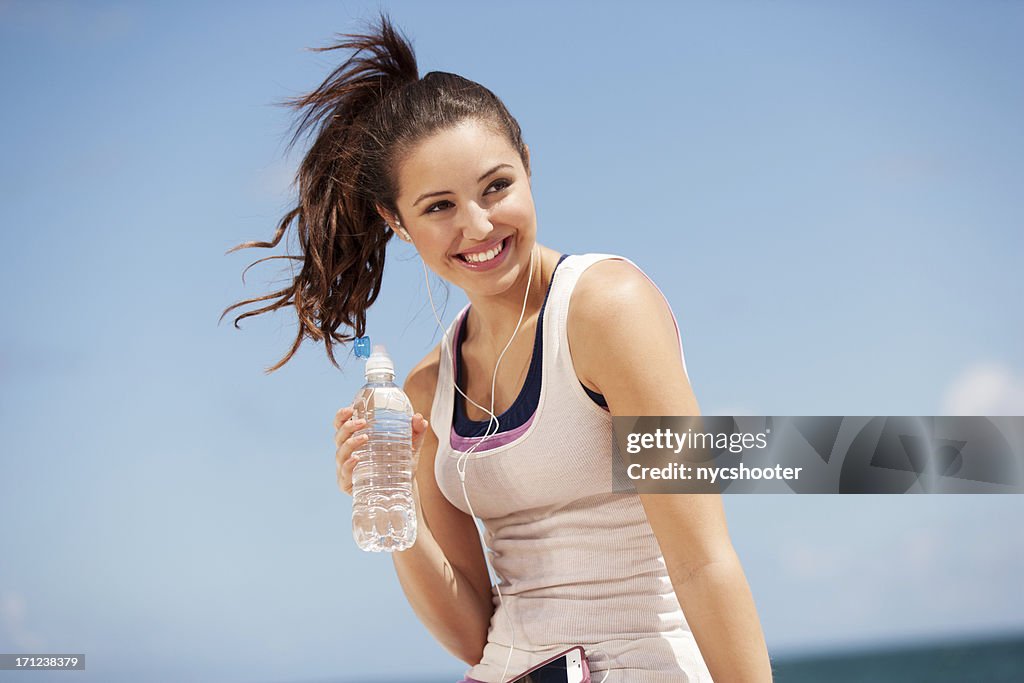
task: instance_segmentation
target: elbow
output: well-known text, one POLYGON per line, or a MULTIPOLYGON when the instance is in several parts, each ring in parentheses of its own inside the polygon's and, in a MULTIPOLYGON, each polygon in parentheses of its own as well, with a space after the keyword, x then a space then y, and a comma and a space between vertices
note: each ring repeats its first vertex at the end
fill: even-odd
POLYGON ((445 633, 446 637, 441 638, 441 643, 450 654, 469 665, 474 666, 482 661, 485 647, 488 641, 490 623, 493 612, 493 606, 480 604, 479 609, 472 608, 464 610, 454 611, 448 610, 446 628, 438 628, 434 633, 445 633))
POLYGON ((728 553, 719 557, 696 563, 685 563, 677 565, 674 570, 670 569, 669 573, 673 584, 677 591, 696 584, 700 585, 710 579, 730 581, 744 576, 738 557, 733 553, 728 553))
POLYGON ((461 637, 455 642, 446 643, 445 648, 454 656, 465 663, 470 666, 474 666, 482 661, 484 648, 487 641, 486 631, 481 637, 479 634, 467 634, 463 637, 461 637))

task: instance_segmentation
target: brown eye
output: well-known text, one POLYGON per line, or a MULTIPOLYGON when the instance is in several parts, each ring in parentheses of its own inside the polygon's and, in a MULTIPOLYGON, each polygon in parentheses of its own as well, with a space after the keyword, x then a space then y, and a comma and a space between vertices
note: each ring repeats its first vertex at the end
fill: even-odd
POLYGON ((511 182, 505 179, 500 179, 492 183, 490 187, 495 188, 496 186, 496 192, 505 189, 511 186, 511 182))
POLYGON ((447 204, 452 204, 447 201, 442 201, 434 204, 430 206, 426 209, 425 213, 436 213, 435 208, 441 207, 447 204))

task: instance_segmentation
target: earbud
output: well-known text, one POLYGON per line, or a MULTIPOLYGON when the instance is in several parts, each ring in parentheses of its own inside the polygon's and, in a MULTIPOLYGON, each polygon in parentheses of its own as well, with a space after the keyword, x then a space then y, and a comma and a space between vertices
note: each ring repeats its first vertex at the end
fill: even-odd
POLYGON ((401 226, 400 222, 396 220, 395 223, 396 227, 395 230, 408 242, 412 242, 411 236, 405 228, 401 226))

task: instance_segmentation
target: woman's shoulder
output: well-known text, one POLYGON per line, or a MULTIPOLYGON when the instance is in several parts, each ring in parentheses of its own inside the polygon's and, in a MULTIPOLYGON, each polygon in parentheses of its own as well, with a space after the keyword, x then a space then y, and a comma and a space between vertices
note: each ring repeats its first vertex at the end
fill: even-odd
POLYGON ((699 409, 687 376, 679 334, 672 309, 659 288, 644 272, 630 262, 621 260, 601 260, 594 263, 580 275, 577 289, 571 297, 566 330, 573 364, 579 378, 604 396, 612 415, 693 415, 699 409))
POLYGON ((439 342, 422 360, 417 363, 407 375, 403 389, 417 411, 423 414, 425 418, 429 419, 429 414, 435 394, 440 366, 440 352, 441 346, 439 342))
POLYGON ((657 315, 662 309, 664 298, 651 279, 637 266, 623 257, 611 255, 600 255, 605 257, 588 264, 579 275, 572 293, 568 319, 578 327, 595 328, 588 331, 597 331, 607 324, 629 320, 639 321, 651 314, 657 315))
POLYGON ((596 261, 581 273, 571 296, 566 326, 569 345, 579 376, 600 388, 607 398, 608 389, 600 379, 614 375, 628 376, 635 371, 629 364, 640 362, 663 366, 668 362, 675 363, 679 355, 679 346, 674 315, 662 292, 646 274, 630 261, 617 258, 596 261))

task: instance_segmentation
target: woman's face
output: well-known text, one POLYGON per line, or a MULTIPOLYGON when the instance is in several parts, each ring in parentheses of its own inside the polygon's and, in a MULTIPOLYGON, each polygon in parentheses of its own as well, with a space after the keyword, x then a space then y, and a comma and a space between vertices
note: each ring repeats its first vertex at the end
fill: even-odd
POLYGON ((536 216, 528 174, 519 155, 503 135, 474 120, 466 120, 419 143, 402 162, 398 170, 398 189, 397 206, 403 223, 425 264, 441 277, 469 292, 485 296, 501 295, 527 274, 536 237, 536 216))

